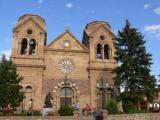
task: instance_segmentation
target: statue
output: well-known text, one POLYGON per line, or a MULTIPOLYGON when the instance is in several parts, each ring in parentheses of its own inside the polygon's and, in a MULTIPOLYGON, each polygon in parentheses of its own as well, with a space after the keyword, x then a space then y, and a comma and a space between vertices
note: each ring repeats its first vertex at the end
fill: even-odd
POLYGON ((52 104, 53 98, 50 92, 46 95, 45 102, 44 104, 46 105, 43 107, 48 108, 52 108, 52 104))

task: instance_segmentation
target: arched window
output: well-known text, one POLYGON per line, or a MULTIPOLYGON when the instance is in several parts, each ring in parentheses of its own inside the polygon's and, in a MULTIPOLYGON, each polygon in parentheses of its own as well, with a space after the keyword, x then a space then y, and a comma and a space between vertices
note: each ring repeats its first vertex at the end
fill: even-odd
POLYGON ((101 44, 97 44, 97 59, 102 59, 102 45, 101 44))
POLYGON ((32 86, 28 85, 27 87, 26 85, 25 91, 28 92, 32 92, 32 86))
POLYGON ((27 39, 25 38, 23 38, 21 44, 21 54, 25 55, 26 53, 27 55, 27 39))
POLYGON ((35 53, 36 43, 35 39, 31 39, 29 44, 30 46, 29 55, 34 55, 35 53))
POLYGON ((60 92, 60 97, 73 97, 73 92, 71 88, 65 87, 61 89, 60 92))
POLYGON ((109 53, 110 51, 109 46, 110 45, 106 44, 104 46, 104 59, 109 59, 110 55, 109 53))

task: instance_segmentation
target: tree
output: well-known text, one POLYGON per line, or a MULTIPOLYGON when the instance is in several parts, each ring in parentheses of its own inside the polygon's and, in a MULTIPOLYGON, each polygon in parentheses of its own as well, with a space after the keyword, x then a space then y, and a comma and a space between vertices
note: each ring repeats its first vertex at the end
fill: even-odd
POLYGON ((16 67, 11 60, 7 60, 4 55, 3 55, 0 62, 0 108, 2 109, 6 108, 9 104, 14 108, 19 106, 20 104, 20 100, 21 102, 24 97, 24 95, 22 91, 21 90, 21 86, 19 84, 23 78, 17 73, 16 67))
POLYGON ((118 63, 118 67, 115 71, 115 83, 116 85, 121 87, 123 91, 120 95, 121 99, 126 101, 127 99, 131 107, 133 103, 134 108, 130 108, 133 109, 139 109, 139 105, 140 101, 144 99, 145 96, 149 102, 153 101, 155 97, 157 91, 156 86, 156 80, 154 76, 150 75, 150 67, 152 63, 151 60, 151 54, 147 53, 146 51, 144 38, 142 34, 135 28, 133 28, 130 24, 128 20, 126 20, 126 24, 122 31, 118 31, 118 36, 116 40, 115 41, 115 46, 116 50, 115 55, 115 59, 118 63))

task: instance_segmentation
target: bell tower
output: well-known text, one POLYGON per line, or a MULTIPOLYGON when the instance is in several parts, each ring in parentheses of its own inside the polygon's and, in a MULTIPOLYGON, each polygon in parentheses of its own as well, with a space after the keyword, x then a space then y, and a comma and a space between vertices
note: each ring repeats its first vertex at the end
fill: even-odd
POLYGON ((14 28, 13 29, 13 44, 12 57, 18 56, 31 57, 31 56, 38 57, 43 57, 43 48, 46 44, 46 33, 47 35, 45 20, 39 16, 38 15, 26 14, 19 18, 18 22, 14 28))
POLYGON ((45 67, 44 60, 44 48, 46 45, 46 39, 47 33, 45 20, 39 16, 37 15, 30 14, 26 14, 22 16, 21 16, 18 21, 16 25, 13 29, 13 44, 11 56, 12 61, 16 64, 18 72, 22 77, 23 75, 23 79, 21 83, 26 97, 23 104, 23 108, 27 110, 31 107, 29 103, 33 102, 32 103, 35 110, 39 110, 42 108, 42 104, 43 104, 41 100, 42 87, 43 73, 45 67))
MULTIPOLYGON (((116 66, 114 58, 114 54, 115 50, 114 45, 114 39, 116 38, 114 34, 112 33, 110 25, 106 22, 102 21, 95 21, 86 25, 86 26, 84 30, 82 43, 89 49, 89 65, 88 69, 89 73, 91 93, 91 105, 96 105, 97 103, 97 106, 91 106, 94 107, 102 107, 102 103, 101 101, 102 97, 98 97, 97 95, 97 91, 98 92, 96 87, 97 85, 97 81, 98 81, 103 77, 109 84, 109 86, 114 87, 113 72, 116 66)), ((111 99, 111 91, 108 91, 106 94, 106 100, 111 99)))

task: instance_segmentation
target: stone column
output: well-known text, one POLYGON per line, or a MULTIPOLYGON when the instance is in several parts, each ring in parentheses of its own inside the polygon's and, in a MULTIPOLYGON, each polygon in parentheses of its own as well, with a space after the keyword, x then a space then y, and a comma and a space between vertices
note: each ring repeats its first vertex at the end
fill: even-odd
POLYGON ((111 63, 114 58, 113 58, 112 54, 112 50, 109 46, 109 62, 111 63))
POLYGON ((73 113, 74 117, 78 117, 79 113, 77 110, 76 111, 75 109, 73 113))
POLYGON ((102 45, 101 54, 102 54, 102 58, 104 61, 104 45, 102 45))
POLYGON ((107 110, 103 110, 103 116, 104 120, 108 120, 108 111, 107 110))
POLYGON ((38 53, 38 43, 36 41, 35 50, 35 55, 39 54, 38 53))
POLYGON ((27 41, 27 55, 29 55, 30 45, 30 41, 27 41))
POLYGON ((21 54, 22 41, 19 41, 18 44, 18 53, 16 54, 21 54))

